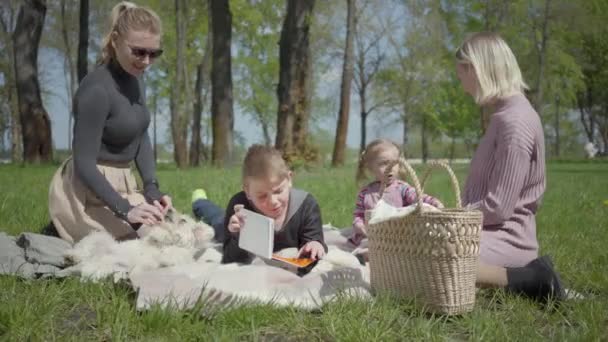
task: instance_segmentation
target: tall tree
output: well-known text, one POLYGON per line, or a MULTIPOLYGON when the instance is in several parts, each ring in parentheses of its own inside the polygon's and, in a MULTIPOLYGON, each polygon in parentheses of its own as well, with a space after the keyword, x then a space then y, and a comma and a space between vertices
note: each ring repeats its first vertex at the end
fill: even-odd
POLYGON ((212 44, 213 48, 212 69, 212 103, 211 110, 212 114, 213 136, 212 160, 215 165, 221 166, 231 161, 233 150, 233 133, 234 125, 232 79, 231 54, 231 47, 232 15, 230 9, 228 0, 215 0, 211 2, 212 34, 213 39, 212 44))
POLYGON ((393 99, 388 101, 388 105, 401 113, 401 120, 403 124, 403 141, 404 151, 407 151, 407 145, 409 141, 410 125, 417 125, 421 129, 422 147, 422 157, 425 161, 430 155, 428 140, 438 135, 439 131, 437 114, 432 105, 434 90, 446 76, 446 70, 441 68, 442 59, 445 51, 445 35, 443 21, 440 15, 440 1, 412 1, 407 3, 405 8, 409 15, 407 22, 400 23, 406 28, 388 36, 389 41, 393 51, 393 59, 380 74, 381 88, 387 94, 392 94, 393 99))
POLYGON ((174 160, 179 168, 187 167, 188 163, 187 127, 189 117, 186 108, 187 90, 186 81, 188 77, 186 69, 185 55, 186 43, 185 0, 175 0, 176 28, 176 53, 175 76, 175 83, 172 88, 170 103, 171 111, 171 128, 173 140, 174 152, 174 160))
POLYGON ((385 94, 376 94, 376 98, 375 103, 370 103, 369 94, 370 87, 373 83, 376 76, 382 65, 385 55, 384 53, 380 52, 379 41, 380 36, 376 36, 367 46, 362 40, 357 42, 358 49, 356 60, 356 70, 355 85, 360 104, 361 131, 360 148, 360 153, 362 153, 367 143, 367 118, 378 108, 387 102, 385 94))
MULTIPOLYGON (((367 142, 367 121, 370 115, 377 109, 386 105, 390 99, 383 91, 375 92, 371 94, 376 76, 380 70, 383 62, 386 56, 380 46, 384 41, 387 30, 392 29, 390 20, 384 20, 381 24, 374 21, 376 17, 376 8, 371 7, 372 1, 365 1, 358 11, 357 19, 355 23, 355 41, 356 45, 355 68, 354 84, 359 99, 361 124, 360 131, 359 155, 361 155, 365 149, 367 142)), ((364 175, 364 166, 361 160, 359 160, 356 179, 362 179, 364 175)))
POLYGON ((537 76, 535 82, 535 95, 533 100, 533 104, 537 112, 542 116, 544 82, 547 56, 547 52, 548 42, 550 38, 550 30, 549 26, 551 21, 550 12, 551 14, 551 0, 544 0, 544 4, 540 21, 533 17, 531 20, 534 28, 533 35, 537 54, 538 66, 537 76), (537 34, 537 30, 541 31, 537 34))
POLYGON ((608 151, 608 62, 605 57, 608 53, 608 34, 607 30, 603 29, 598 32, 585 34, 584 37, 584 47, 582 55, 580 58, 584 66, 583 70, 585 86, 584 90, 579 93, 578 99, 578 103, 581 119, 588 141, 593 142, 601 142, 600 150, 605 152, 608 151))
POLYGON ((303 150, 306 146, 306 141, 308 130, 308 122, 310 115, 310 102, 311 64, 310 39, 309 34, 313 8, 315 0, 300 1, 296 0, 288 0, 285 20, 284 20, 279 43, 279 61, 280 69, 277 90, 278 103, 276 147, 287 153, 291 153, 294 149, 303 150))
POLYGON ((78 82, 82 81, 82 80, 86 75, 88 71, 88 50, 89 28, 89 0, 80 0, 79 21, 79 30, 78 51, 77 64, 78 82))
POLYGON ((212 37, 211 30, 208 31, 204 55, 201 62, 197 66, 197 73, 195 85, 195 91, 193 109, 190 154, 190 166, 199 166, 202 150, 201 127, 202 116, 209 80, 209 71, 211 62, 212 44, 212 37))
POLYGON ((7 1, 0 4, 0 26, 3 43, 3 50, 7 52, 1 56, 6 58, 3 63, 4 66, 3 71, 5 82, 6 106, 9 111, 8 120, 10 131, 11 159, 13 163, 21 162, 23 157, 23 143, 22 130, 17 99, 14 60, 15 54, 12 36, 14 30, 16 19, 16 10, 17 6, 15 1, 7 1))
POLYGON ((346 0, 347 6, 346 45, 345 43, 342 76, 340 91, 340 104, 332 160, 332 167, 340 166, 344 164, 346 145, 346 141, 348 129, 350 106, 351 88, 353 77, 354 68, 353 64, 354 60, 354 36, 356 13, 355 0, 346 0))
POLYGON ((52 147, 51 124, 48 114, 43 106, 40 91, 37 62, 39 44, 46 12, 46 0, 25 0, 19 11, 15 29, 13 35, 15 71, 20 118, 23 132, 24 161, 29 163, 48 162, 52 160, 52 147))
MULTIPOLYGON (((73 43, 71 37, 70 38, 72 20, 71 16, 67 13, 68 7, 74 8, 72 1, 66 0, 60 0, 60 15, 61 35, 65 58, 65 63, 64 65, 67 69, 66 77, 68 100, 68 107, 71 108, 72 99, 77 85, 76 77, 76 65, 73 54, 73 43)), ((71 144, 72 124, 73 116, 69 108, 68 121, 68 149, 71 149, 71 144)))

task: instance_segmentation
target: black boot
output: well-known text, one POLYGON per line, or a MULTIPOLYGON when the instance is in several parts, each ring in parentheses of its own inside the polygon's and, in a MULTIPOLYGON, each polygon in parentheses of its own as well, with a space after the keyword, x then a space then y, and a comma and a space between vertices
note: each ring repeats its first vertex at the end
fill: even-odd
POLYGON ((545 302, 551 298, 556 301, 563 301, 566 297, 564 288, 558 274, 554 269, 553 264, 549 256, 544 256, 534 260, 525 266, 518 268, 507 268, 507 279, 508 281, 507 290, 515 293, 522 294, 530 298, 543 302, 545 302))
POLYGON ((53 222, 51 220, 48 224, 41 229, 40 234, 55 237, 59 237, 59 235, 53 222))

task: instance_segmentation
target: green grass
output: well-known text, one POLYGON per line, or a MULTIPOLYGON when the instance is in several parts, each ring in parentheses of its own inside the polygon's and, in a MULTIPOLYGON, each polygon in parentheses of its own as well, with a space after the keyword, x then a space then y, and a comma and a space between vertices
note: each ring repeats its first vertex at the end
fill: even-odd
MULTIPOLYGON (((176 312, 156 308, 140 314, 134 310, 135 294, 126 286, 106 282, 99 284, 81 283, 78 279, 29 281, 6 276, 0 276, 0 340, 140 340, 144 341, 233 340, 544 340, 568 340, 585 341, 608 340, 608 206, 602 203, 608 199, 608 163, 567 163, 548 164, 548 190, 538 216, 538 233, 542 251, 552 255, 557 267, 568 286, 591 295, 585 300, 564 303, 558 310, 544 310, 524 299, 506 295, 501 291, 482 291, 474 312, 461 317, 451 318, 429 315, 410 302, 380 298, 370 303, 344 299, 325 305, 320 312, 310 313, 289 309, 277 309, 266 306, 253 306, 221 313, 212 319, 203 319, 196 310, 176 312)), ((48 222, 47 196, 49 183, 56 166, 25 167, 0 165, 0 230, 13 234, 25 231, 37 231, 48 222)), ((297 172, 295 181, 297 186, 313 193, 321 204, 324 221, 339 226, 349 225, 356 188, 351 167, 336 170, 322 169, 297 172)), ((175 207, 188 213, 191 189, 204 186, 212 200, 224 205, 232 194, 240 189, 238 170, 199 169, 182 171, 162 166, 158 173, 162 190, 173 195, 175 207)), ((426 191, 452 204, 454 196, 450 189, 447 177, 439 172, 431 180, 426 191)), ((466 169, 456 168, 459 179, 464 180, 466 169)))

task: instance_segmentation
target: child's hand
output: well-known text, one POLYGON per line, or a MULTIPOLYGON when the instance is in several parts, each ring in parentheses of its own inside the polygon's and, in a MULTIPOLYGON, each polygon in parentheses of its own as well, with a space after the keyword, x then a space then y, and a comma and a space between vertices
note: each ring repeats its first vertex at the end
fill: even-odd
POLYGON ((350 238, 348 238, 348 242, 349 242, 355 246, 358 246, 361 242, 367 235, 367 234, 364 222, 358 221, 353 226, 353 230, 352 234, 350 238))
POLYGON ((239 233, 244 223, 244 215, 238 212, 245 206, 241 205, 235 205, 234 208, 235 214, 231 216, 230 221, 229 219, 228 230, 232 233, 239 233))
POLYGON ((367 237, 367 233, 366 228, 364 223, 360 221, 357 221, 353 226, 353 236, 360 236, 362 240, 365 237, 367 237))
POLYGON ((354 234, 350 237, 349 237, 347 241, 351 243, 351 244, 355 246, 359 246, 364 238, 364 236, 360 234, 354 234))
POLYGON ((298 254, 298 258, 300 258, 304 256, 307 256, 313 260, 321 259, 325 256, 325 252, 324 248, 320 242, 316 241, 311 241, 307 243, 300 249, 300 250, 298 254))

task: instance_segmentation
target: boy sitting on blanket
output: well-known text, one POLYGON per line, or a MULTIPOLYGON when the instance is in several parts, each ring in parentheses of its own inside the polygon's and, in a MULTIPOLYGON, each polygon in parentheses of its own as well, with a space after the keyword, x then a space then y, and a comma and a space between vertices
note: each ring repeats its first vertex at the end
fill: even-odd
POLYGON ((295 247, 299 249, 298 257, 308 257, 314 260, 322 258, 328 250, 324 240, 320 208, 314 197, 310 194, 302 190, 292 188, 292 173, 287 166, 279 151, 271 147, 259 145, 253 145, 247 151, 243 165, 242 174, 243 190, 233 196, 224 212, 213 203, 205 198, 204 193, 198 190, 193 193, 193 211, 196 217, 205 221, 214 227, 217 241, 223 241, 223 263, 237 262, 242 263, 250 263, 253 259, 253 255, 238 247, 239 233, 244 223, 244 216, 238 212, 243 208, 250 210, 274 219, 276 230, 274 238, 274 252, 291 247, 295 247))

